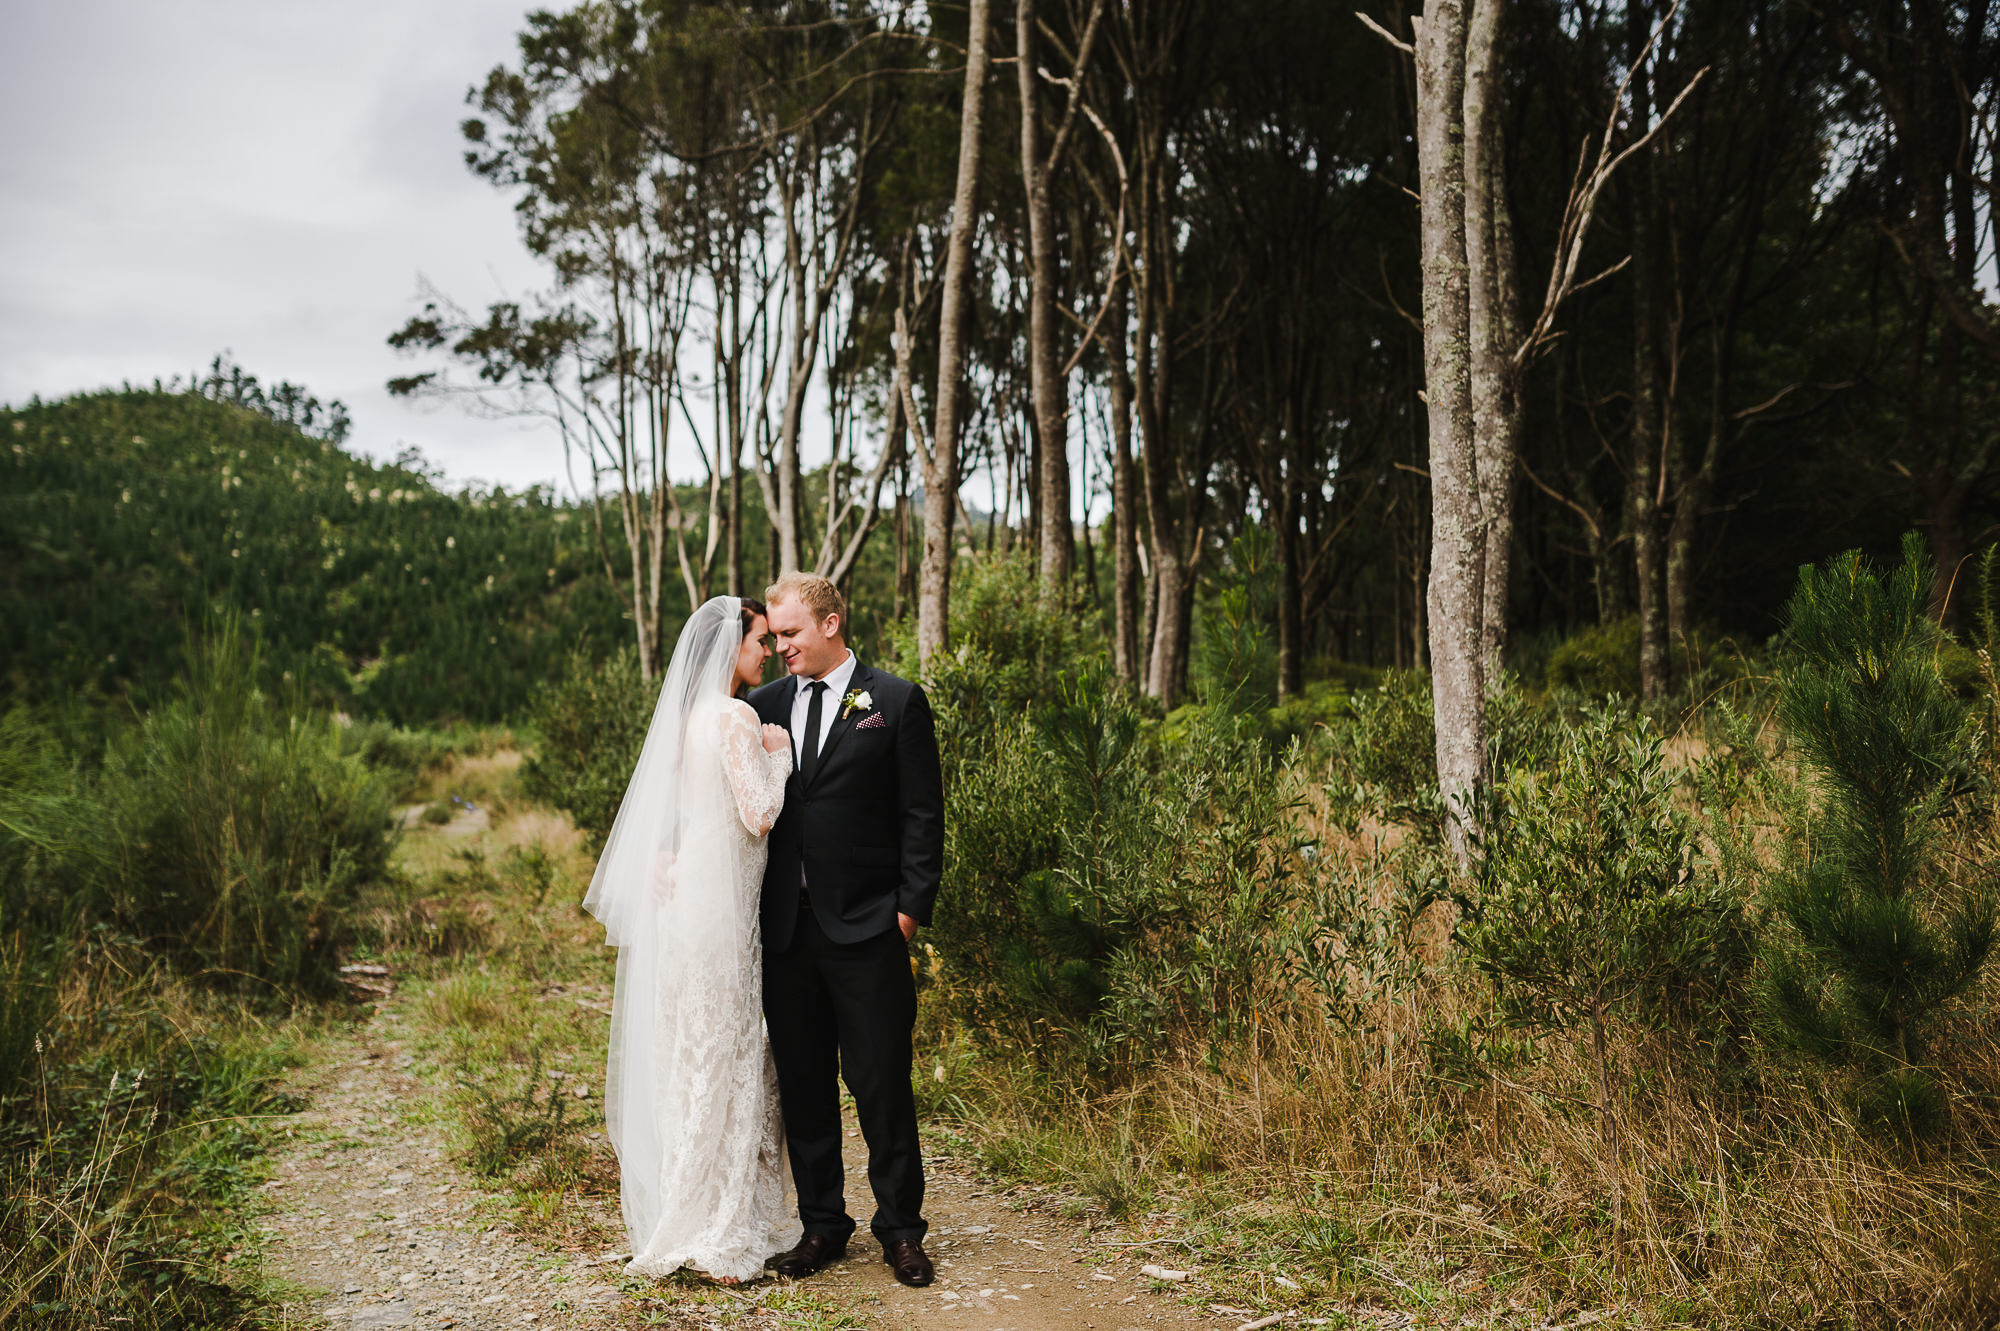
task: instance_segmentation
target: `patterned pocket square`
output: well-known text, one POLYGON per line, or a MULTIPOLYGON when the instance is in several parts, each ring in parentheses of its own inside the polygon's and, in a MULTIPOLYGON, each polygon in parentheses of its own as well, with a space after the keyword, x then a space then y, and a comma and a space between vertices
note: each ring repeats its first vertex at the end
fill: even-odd
POLYGON ((854 730, 886 729, 886 720, 883 713, 876 711, 868 714, 855 723, 854 730))

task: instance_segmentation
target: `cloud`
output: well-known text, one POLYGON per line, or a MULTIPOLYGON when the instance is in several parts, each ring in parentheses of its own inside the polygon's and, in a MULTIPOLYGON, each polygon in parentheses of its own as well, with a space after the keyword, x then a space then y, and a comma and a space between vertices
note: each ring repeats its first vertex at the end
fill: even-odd
POLYGON ((465 89, 510 55, 526 6, 511 0, 352 0, 338 7, 243 0, 191 0, 169 6, 137 0, 67 0, 61 5, 17 6, 0 60, 0 116, 12 129, 0 149, 0 399, 9 402, 192 371, 226 348, 263 379, 287 378, 350 404, 358 448, 381 457, 414 442, 454 478, 525 484, 559 475, 560 449, 549 430, 426 410, 388 397, 382 383, 407 368, 383 340, 412 310, 419 273, 473 305, 534 286, 540 276, 516 238, 510 201, 464 171, 458 132, 465 89))

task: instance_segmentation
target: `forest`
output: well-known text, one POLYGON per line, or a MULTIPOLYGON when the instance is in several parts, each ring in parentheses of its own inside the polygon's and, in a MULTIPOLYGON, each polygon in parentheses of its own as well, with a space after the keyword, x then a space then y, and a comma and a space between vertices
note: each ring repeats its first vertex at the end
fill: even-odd
MULTIPOLYGON (((0 1306, 60 1326, 284 1326, 297 1307, 241 1216, 305 1100, 294 1077, 389 1015, 412 1028, 422 1110, 520 1233, 572 1254, 618 1243, 599 1108, 551 1088, 602 1053, 602 1015, 548 1004, 611 977, 576 903, 624 789, 676 631, 691 606, 801 567, 843 585, 859 653, 930 692, 947 772, 947 868, 935 928, 920 936, 917 1086, 929 1143, 997 1187, 1050 1193, 1078 1237, 1188 1268, 1144 1292, 1250 1325, 1990 1326, 2000 1306, 2000 1012, 1989 959, 2000 934, 2000 513, 1993 392, 2000 386, 2000 17, 1979 3, 1448 0, 1355 10, 1294 0, 967 0, 962 4, 599 0, 527 14, 508 62, 468 74, 463 165, 510 203, 546 286, 484 307, 428 285, 385 327, 408 398, 549 423, 561 487, 455 488, 415 453, 375 463, 348 449, 346 409, 239 367, 0 409, 0 1306)), ((753 1315, 683 1284, 624 1288, 654 1325, 723 1326, 753 1315)), ((868 1326, 874 1310, 773 1299, 781 1326, 868 1326)))
MULTIPOLYGON (((974 504, 995 514, 1002 546, 1028 543, 1054 593, 1102 615, 1119 675, 1170 706, 1184 696, 1198 589, 1248 528, 1271 535, 1280 692, 1298 691, 1314 658, 1422 666, 1434 545, 1426 329, 1434 323, 1422 117, 1434 108, 1403 11, 1356 14, 1316 4, 1042 4, 1002 9, 595 4, 532 17, 516 63, 494 69, 468 99, 466 163, 516 202, 525 243, 549 262, 550 288, 524 301, 467 311, 439 293, 393 339, 416 358, 404 392, 465 395, 557 417, 633 535, 632 567, 694 595, 753 586, 779 565, 843 574, 856 538, 951 477, 964 509, 927 514, 923 543, 896 518, 897 569, 949 563, 974 504), (707 491, 701 503, 632 502, 670 451, 707 491), (831 499, 805 502, 805 440, 830 449, 831 499), (745 517, 746 495, 777 518, 745 517)), ((1491 489, 1496 641, 1535 641, 1635 618, 1647 698, 1671 688, 1698 634, 1767 638, 1798 565, 1855 545, 1888 556, 1904 529, 1924 530, 1945 592, 1990 527, 1993 455, 1980 420, 1991 377, 1991 34, 1978 7, 1462 4, 1457 96, 1482 117, 1461 143, 1466 204, 1482 199, 1493 293, 1468 339, 1505 363, 1479 405, 1512 454, 1491 489)))

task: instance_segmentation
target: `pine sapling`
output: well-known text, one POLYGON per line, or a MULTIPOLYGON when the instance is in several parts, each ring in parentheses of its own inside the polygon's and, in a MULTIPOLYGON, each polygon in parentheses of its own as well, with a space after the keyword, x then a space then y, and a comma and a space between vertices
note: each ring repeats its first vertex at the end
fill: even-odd
POLYGON ((1769 1028, 1782 1042, 1812 1057, 1859 1073, 1862 1104, 1874 1115, 1916 1128, 1941 1110, 1932 1037, 1940 1016, 1974 981, 1994 946, 1996 902, 1987 880, 1956 871, 1941 847, 1947 809, 1968 771, 1970 714, 1941 679, 1937 661, 1946 637, 1927 611, 1932 571, 1920 538, 1911 534, 1900 567, 1882 573, 1853 551, 1806 570, 1787 608, 1780 718, 1810 785, 1811 798, 1768 898, 1778 925, 1764 950, 1763 1005, 1769 1028))

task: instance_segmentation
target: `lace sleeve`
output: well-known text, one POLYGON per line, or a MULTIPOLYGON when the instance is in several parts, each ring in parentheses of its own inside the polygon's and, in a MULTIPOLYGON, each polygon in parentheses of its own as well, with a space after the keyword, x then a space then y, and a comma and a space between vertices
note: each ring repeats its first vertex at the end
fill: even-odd
POLYGON ((786 781, 792 765, 790 745, 770 753, 762 747, 760 727, 756 714, 746 703, 734 702, 722 710, 721 719, 723 767, 735 801, 739 817, 746 830, 757 837, 768 834, 782 808, 786 781))

